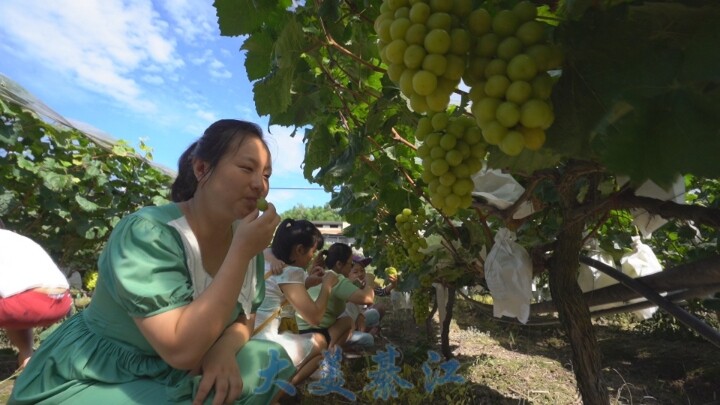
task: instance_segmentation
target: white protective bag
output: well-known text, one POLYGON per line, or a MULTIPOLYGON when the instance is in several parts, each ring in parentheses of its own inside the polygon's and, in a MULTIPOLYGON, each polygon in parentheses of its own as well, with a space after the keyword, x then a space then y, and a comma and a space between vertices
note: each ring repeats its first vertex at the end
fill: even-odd
MULTIPOLYGON (((648 180, 635 190, 635 195, 645 197, 653 198, 664 201, 673 201, 680 204, 685 204, 685 185, 683 176, 678 176, 674 183, 667 189, 662 188, 652 181, 648 180)), ((650 238, 653 232, 665 224, 668 221, 658 215, 653 215, 649 213, 644 209, 631 209, 630 211, 633 218, 633 223, 638 229, 643 237, 646 239, 650 238)), ((619 185, 625 184, 629 179, 620 175, 617 180, 619 185)))
POLYGON ((527 322, 530 312, 530 305, 532 298, 532 263, 529 255, 525 248, 515 242, 516 238, 515 233, 505 228, 500 228, 494 238, 495 243, 488 254, 485 263, 485 278, 493 299, 493 313, 496 318, 504 316, 515 317, 523 324, 527 322))
MULTIPOLYGON (((493 169, 484 169, 472 176, 474 184, 474 191, 470 194, 486 199, 489 204, 503 210, 508 208, 513 205, 524 192, 525 190, 511 175, 503 173, 499 170, 493 169)), ((513 215, 513 219, 521 219, 533 213, 534 211, 531 201, 525 201, 513 215)))
MULTIPOLYGON (((578 283, 583 293, 605 287, 617 283, 615 279, 607 275, 601 271, 593 267, 581 263, 578 272, 578 283)), ((586 246, 587 252, 587 256, 611 267, 616 268, 612 255, 600 248, 599 243, 596 239, 590 239, 586 246)))
MULTIPOLYGON (((633 278, 642 277, 662 271, 662 267, 652 249, 647 245, 642 242, 640 236, 632 236, 633 251, 625 255, 621 259, 621 265, 623 273, 633 278)), ((642 310, 634 311, 633 314, 637 319, 644 320, 651 318, 658 308, 655 306, 642 310)), ((639 299, 629 301, 632 302, 644 301, 644 297, 639 299)))

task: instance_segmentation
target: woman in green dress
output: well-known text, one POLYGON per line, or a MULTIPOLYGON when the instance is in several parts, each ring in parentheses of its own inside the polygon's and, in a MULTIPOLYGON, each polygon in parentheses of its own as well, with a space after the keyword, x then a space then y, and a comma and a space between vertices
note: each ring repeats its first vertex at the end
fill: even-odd
POLYGON ((296 372, 285 351, 277 343, 250 339, 256 310, 264 296, 264 269, 262 251, 267 247, 280 220, 272 204, 260 215, 255 205, 268 194, 271 169, 270 154, 258 125, 238 120, 221 120, 211 125, 200 139, 189 147, 179 159, 179 172, 172 189, 173 204, 143 208, 118 223, 98 261, 99 277, 91 305, 67 321, 44 341, 16 382, 9 403, 14 404, 121 404, 208 403, 269 404, 279 393, 279 387, 296 372))

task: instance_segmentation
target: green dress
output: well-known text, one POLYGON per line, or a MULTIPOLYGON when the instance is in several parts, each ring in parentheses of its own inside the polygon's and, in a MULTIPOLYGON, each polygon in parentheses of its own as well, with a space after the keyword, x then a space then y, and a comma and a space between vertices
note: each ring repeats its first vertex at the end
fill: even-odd
MULTIPOLYGON (((296 313, 296 320, 299 330, 311 329, 319 327, 325 329, 330 327, 345 310, 349 298, 353 293, 359 289, 353 282, 342 275, 338 274, 338 283, 332 288, 325 312, 320 323, 317 327, 313 326, 303 319, 300 315, 296 313)), ((308 294, 314 301, 317 300, 321 290, 322 284, 308 288, 308 294)))
MULTIPOLYGON (((162 360, 135 325, 133 317, 147 317, 186 305, 206 286, 193 285, 198 264, 199 250, 183 236, 178 223, 188 224, 176 204, 171 204, 159 207, 146 207, 122 220, 115 228, 98 262, 99 277, 91 305, 65 322, 45 340, 34 354, 25 370, 16 380, 9 404, 141 404, 190 403, 202 377, 189 375, 188 371, 175 369, 162 360)), ((269 366, 272 351, 277 351, 281 360, 287 360, 290 365, 277 374, 276 379, 288 381, 296 371, 282 347, 274 342, 250 339, 236 355, 243 382, 243 393, 237 404, 268 404, 278 391, 278 384, 273 384, 266 390, 265 379, 258 373, 269 366), (258 386, 265 393, 253 394, 258 386)), ((256 277, 251 290, 255 293, 250 301, 238 302, 228 325, 247 308, 254 312, 264 298, 264 268, 261 254, 247 271, 256 277)))

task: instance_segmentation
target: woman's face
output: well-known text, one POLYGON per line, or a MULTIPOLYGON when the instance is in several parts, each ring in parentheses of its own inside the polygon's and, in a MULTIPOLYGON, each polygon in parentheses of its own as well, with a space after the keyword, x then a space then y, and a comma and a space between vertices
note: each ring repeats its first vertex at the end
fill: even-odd
MULTIPOLYGON (((200 183, 198 190, 206 195, 205 201, 215 209, 219 210, 233 220, 243 218, 256 209, 258 199, 267 196, 269 189, 269 180, 272 170, 271 159, 264 143, 259 139, 253 136, 248 136, 242 142, 239 147, 233 148, 221 158, 211 174, 200 183)), ((196 173, 203 164, 195 166, 196 173)))
POLYGON ((313 258, 316 252, 316 246, 312 246, 309 250, 299 245, 299 253, 294 257, 294 261, 293 265, 301 268, 305 268, 309 265, 313 258))
POLYGON ((352 257, 351 255, 344 263, 342 262, 337 262, 335 265, 335 271, 347 277, 349 274, 353 264, 352 257))
POLYGON ((365 269, 362 265, 355 263, 353 263, 351 269, 347 278, 353 281, 360 281, 364 280, 365 276, 365 269))

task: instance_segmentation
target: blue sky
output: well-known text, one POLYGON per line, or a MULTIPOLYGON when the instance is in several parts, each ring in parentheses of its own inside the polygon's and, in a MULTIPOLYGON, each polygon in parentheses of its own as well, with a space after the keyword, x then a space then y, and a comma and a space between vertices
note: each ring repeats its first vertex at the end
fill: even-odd
POLYGON ((137 147, 141 138, 153 149, 154 161, 175 170, 178 155, 210 124, 219 118, 238 118, 257 122, 264 128, 273 157, 274 170, 268 199, 282 212, 298 204, 308 206, 324 205, 331 196, 320 190, 289 190, 285 188, 320 188, 303 180, 301 167, 304 151, 301 134, 290 138, 291 128, 275 127, 267 128, 267 117, 258 117, 254 106, 252 89, 244 70, 244 55, 239 51, 243 38, 220 37, 212 0, 174 0, 160 1, 134 0, 1 0, 0 5, 0 72, 13 79, 79 128, 90 127, 137 147))

